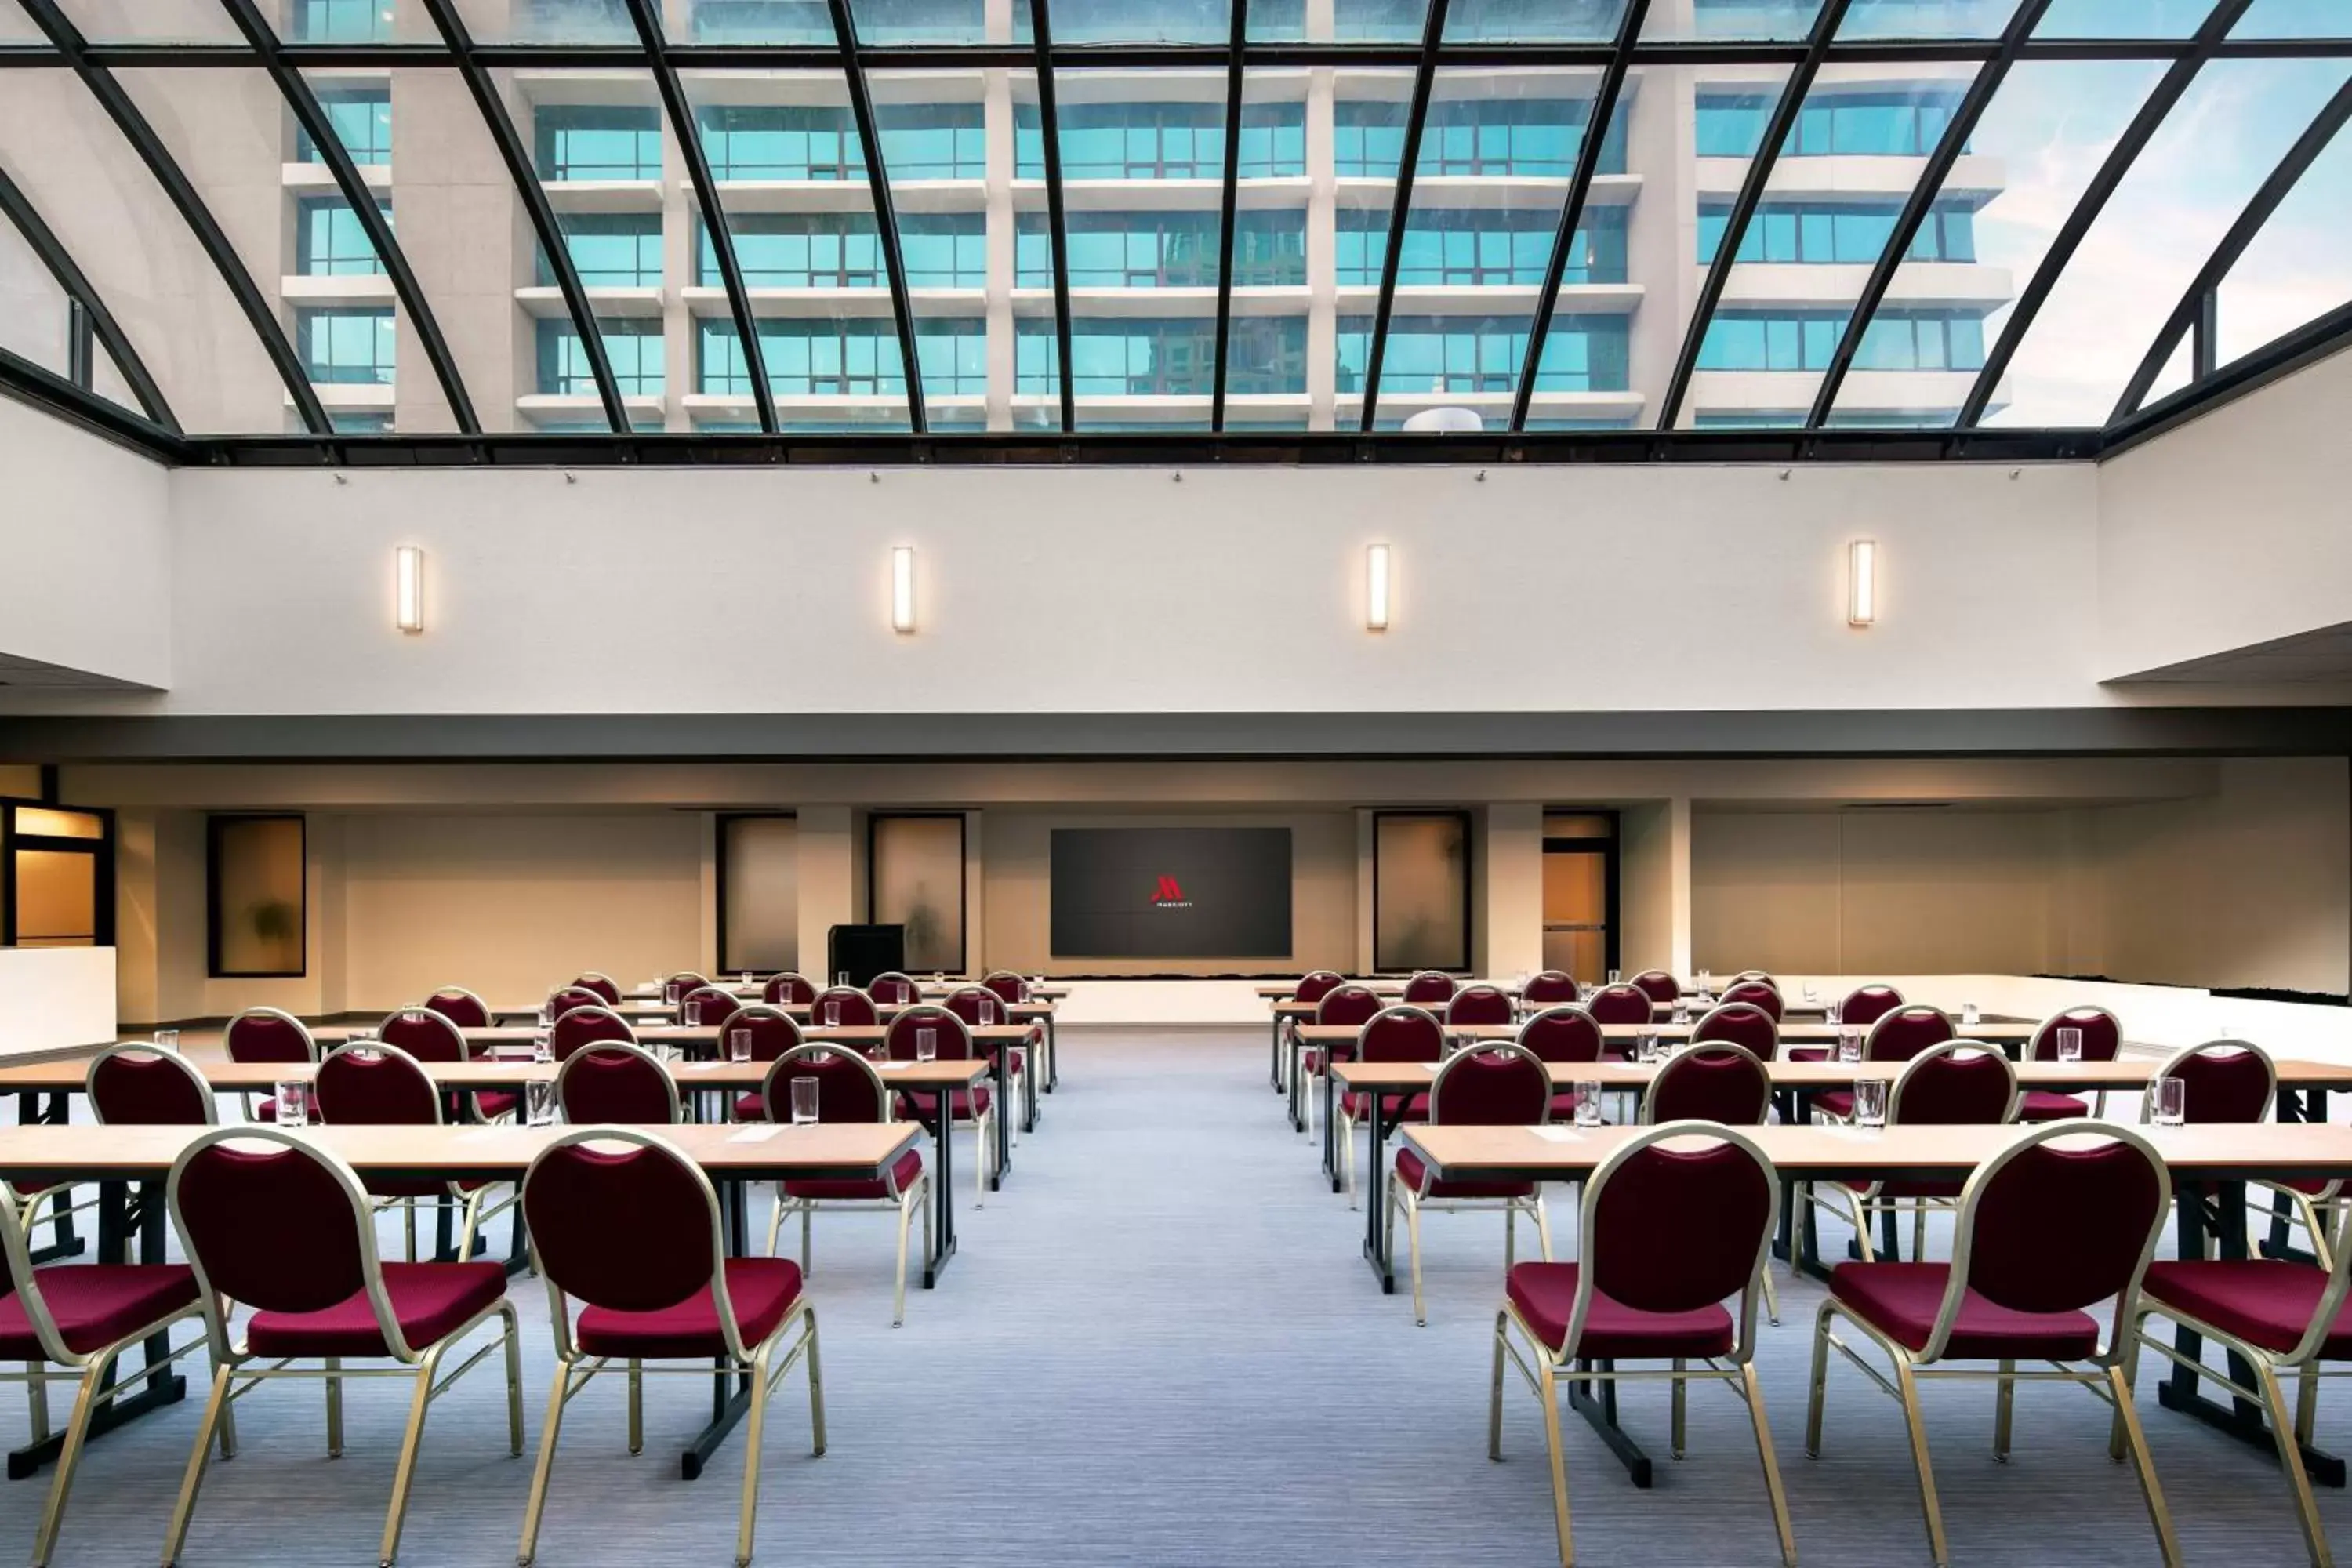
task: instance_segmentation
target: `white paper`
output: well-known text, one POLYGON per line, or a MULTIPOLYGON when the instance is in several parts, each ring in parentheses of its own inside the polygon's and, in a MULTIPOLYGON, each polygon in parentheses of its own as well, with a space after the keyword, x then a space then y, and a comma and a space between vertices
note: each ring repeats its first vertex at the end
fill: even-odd
POLYGON ((1580 1130, 1569 1126, 1551 1124, 1540 1124, 1530 1128, 1535 1135, 1549 1142, 1562 1142, 1579 1141, 1582 1135, 1580 1130))
POLYGON ((728 1142, 743 1143, 762 1142, 776 1136, 786 1129, 780 1125, 749 1127, 730 1134, 728 1142))

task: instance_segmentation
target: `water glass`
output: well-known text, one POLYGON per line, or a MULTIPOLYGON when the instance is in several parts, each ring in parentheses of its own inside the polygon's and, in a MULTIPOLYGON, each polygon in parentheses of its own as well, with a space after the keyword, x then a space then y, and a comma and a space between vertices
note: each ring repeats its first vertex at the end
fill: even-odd
POLYGON ((525 1124, 531 1126, 548 1126, 553 1123, 555 1108, 555 1086, 552 1079, 529 1079, 525 1084, 525 1124))
POLYGON ((946 978, 944 971, 934 971, 931 978, 934 987, 944 989, 946 978))
POLYGON ((836 986, 846 989, 850 986, 850 973, 846 971, 839 971, 835 974, 834 983, 836 986))
POLYGON ((1690 1013, 1686 1003, 1678 997, 1673 1005, 1670 1021, 1676 1025, 1687 1025, 1690 1021, 1690 1013))
POLYGON ((1710 997, 1712 990, 1711 970, 1702 969, 1696 973, 1696 993, 1700 1000, 1706 1000, 1710 997))
POLYGON ((1840 1000, 1832 999, 1825 1005, 1824 1012, 1825 1023, 1833 1026, 1841 1024, 1843 1005, 1840 1000))
POLYGON ((1622 970, 1617 968, 1611 968, 1606 971, 1606 984, 1612 986, 1622 983, 1622 970))
POLYGON ((1857 1027, 1840 1026, 1837 1037, 1837 1058, 1843 1063, 1857 1063, 1863 1058, 1863 1031, 1857 1027))
POLYGON ((303 1128, 308 1126, 310 1091, 309 1083, 302 1079, 278 1080, 275 1087, 276 1123, 282 1128, 303 1128))
POLYGON ((1859 1126, 1868 1128, 1882 1128, 1885 1123, 1888 1085, 1885 1079, 1858 1079, 1853 1085, 1854 1122, 1859 1126))
POLYGON ((1580 1127, 1594 1127, 1602 1124, 1601 1105, 1602 1084, 1598 1080, 1577 1080, 1574 1085, 1575 1107, 1575 1123, 1580 1127))
POLYGON ((1643 1062, 1654 1063, 1661 1058, 1660 1037, 1654 1033, 1644 1032, 1636 1036, 1636 1058, 1643 1062))
POLYGON ((543 1002, 538 1012, 537 1018, 538 1026, 543 1030, 552 1026, 553 1016, 551 1005, 543 1002))
POLYGON ((1810 1005, 1818 1003, 1818 987, 1814 984, 1809 983, 1803 985, 1801 993, 1803 1001, 1810 1005))
POLYGON ((531 1058, 534 1062, 544 1063, 552 1061, 551 1031, 543 1027, 535 1031, 532 1041, 531 1058))
POLYGON ((752 1031, 747 1027, 736 1027, 727 1031, 727 1047, 729 1060, 737 1063, 747 1063, 751 1059, 753 1041, 752 1031))
POLYGON ((2083 1058, 2083 1030, 2074 1026, 2061 1026, 2056 1032, 2056 1059, 2062 1063, 2079 1063, 2083 1058))
POLYGON ((740 986, 746 991, 751 990, 756 984, 755 976, 751 971, 744 971, 740 973, 739 981, 740 986))
POLYGON ((179 1051, 179 1031, 175 1028, 163 1028, 155 1031, 152 1037, 154 1046, 158 1050, 175 1053, 179 1051))
POLYGON ((866 1054, 868 1060, 878 1067, 888 1065, 890 1058, 887 1044, 877 1041, 867 1047, 866 1054))
POLYGON ((683 1021, 688 1027, 699 1027, 703 1020, 703 1011, 702 1001, 699 995, 687 997, 683 1006, 683 1021))
POLYGON ((667 1005, 675 1006, 679 1003, 681 987, 677 981, 672 980, 664 983, 661 989, 662 1001, 667 1005))
POLYGON ((1975 1028, 1981 1023, 1981 1016, 1978 1005, 1972 1001, 1964 1001, 1961 1007, 1960 1025, 1966 1028, 1975 1028))
POLYGON ((2154 1083, 2152 1093, 2151 1121, 2155 1125, 2171 1127, 2183 1125, 2185 1121, 2185 1080, 2177 1075, 2159 1077, 2154 1083))
POLYGON ((997 1001, 992 996, 980 998, 977 1004, 978 1022, 983 1026, 994 1026, 998 1021, 996 1015, 997 1001))
POLYGON ((938 1033, 936 1027, 921 1026, 916 1030, 916 1059, 919 1062, 931 1062, 937 1058, 938 1033))
POLYGON ((803 1076, 791 1080, 790 1117, 793 1125, 815 1123, 819 1118, 819 1080, 814 1077, 803 1076))
POLYGON ((841 1021, 841 1003, 839 997, 826 997, 823 1004, 823 1016, 824 1026, 829 1028, 838 1027, 841 1021))

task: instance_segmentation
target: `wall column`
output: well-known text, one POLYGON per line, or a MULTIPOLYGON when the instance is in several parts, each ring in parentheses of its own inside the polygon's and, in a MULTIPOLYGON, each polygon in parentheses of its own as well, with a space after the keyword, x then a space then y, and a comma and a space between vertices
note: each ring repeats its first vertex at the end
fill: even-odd
POLYGON ((1478 916, 1473 958, 1477 974, 1487 978, 1539 971, 1543 966, 1542 807, 1535 803, 1490 804, 1483 812, 1484 880, 1474 899, 1478 916))
POLYGON ((1693 970, 1692 814, 1690 798, 1677 796, 1667 803, 1668 906, 1671 922, 1670 959, 1668 966, 1677 976, 1688 976, 1693 970))
POLYGON ((801 971, 822 985, 832 979, 827 961, 829 931, 835 926, 856 921, 852 813, 846 805, 803 805, 798 808, 798 851, 799 948, 801 971))

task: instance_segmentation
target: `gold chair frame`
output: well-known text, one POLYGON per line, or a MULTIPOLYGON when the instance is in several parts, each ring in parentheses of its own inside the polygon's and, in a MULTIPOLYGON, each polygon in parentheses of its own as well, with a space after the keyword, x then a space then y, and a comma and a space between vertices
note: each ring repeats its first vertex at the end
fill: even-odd
MULTIPOLYGON (((797 1214, 801 1221, 800 1264, 804 1279, 813 1278, 812 1218, 817 1208, 898 1215, 897 1265, 892 1327, 903 1326, 909 1233, 914 1212, 920 1210, 924 1238, 924 1257, 929 1257, 933 1244, 933 1220, 928 1200, 931 1175, 927 1166, 922 1174, 895 1199, 819 1199, 789 1197, 779 1181, 767 1242, 767 1254, 774 1257, 786 1216, 797 1214)), ((791 1047, 770 1066, 762 1089, 762 1100, 774 1121, 773 1086, 785 1063, 830 1055, 852 1061, 869 1077, 884 1124, 893 1122, 895 1095, 865 1056, 839 1043, 817 1041, 791 1047)))

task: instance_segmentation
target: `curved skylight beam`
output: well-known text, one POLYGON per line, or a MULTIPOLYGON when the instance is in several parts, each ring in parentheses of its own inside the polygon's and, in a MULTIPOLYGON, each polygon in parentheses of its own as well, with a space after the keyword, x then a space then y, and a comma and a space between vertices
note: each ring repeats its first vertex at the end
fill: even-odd
POLYGON ((1230 0, 1230 31, 1225 105, 1218 279, 1211 423, 1212 433, 1223 432, 1225 423, 1240 153, 1245 79, 1245 48, 1247 35, 1247 0, 1230 0))
POLYGON ((1436 68, 1449 0, 1427 0, 1422 53, 1416 70, 1397 174, 1392 189, 1387 243, 1366 363, 1359 432, 1370 433, 1373 429, 1383 370, 1383 361, 1409 218, 1412 187, 1436 68))
POLYGON ((927 433, 927 419, 913 313, 884 153, 848 0, 827 0, 838 43, 842 69, 867 176, 870 195, 902 356, 902 378, 906 392, 910 431, 918 436, 927 433))
POLYGON ((1030 0, 1043 170, 1046 190, 1056 334, 1056 376, 1061 431, 1066 435, 1076 428, 1073 331, 1068 279, 1066 220, 1050 18, 1050 0, 1030 0))
POLYGON ((66 247, 5 170, 0 168, 0 215, 8 218, 64 292, 89 315, 92 334, 102 343, 149 420, 177 436, 183 430, 163 395, 117 321, 66 247))

